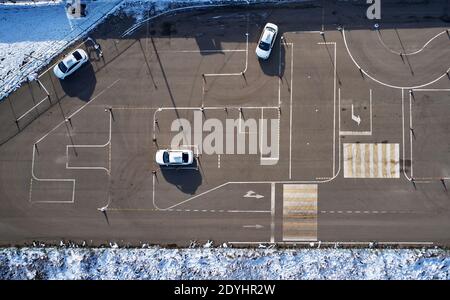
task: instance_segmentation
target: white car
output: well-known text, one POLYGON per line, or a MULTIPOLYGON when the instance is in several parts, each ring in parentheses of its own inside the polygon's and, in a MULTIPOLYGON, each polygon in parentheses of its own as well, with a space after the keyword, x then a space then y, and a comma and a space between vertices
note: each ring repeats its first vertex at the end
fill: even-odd
POLYGON ((89 60, 88 56, 84 50, 80 49, 77 49, 69 54, 52 69, 56 77, 60 79, 63 79, 71 74, 81 67, 85 63, 89 60))
POLYGON ((278 32, 278 26, 272 23, 267 23, 265 26, 258 43, 258 45, 256 49, 256 55, 260 58, 264 60, 268 59, 277 36, 278 32))
POLYGON ((167 150, 158 150, 156 153, 155 158, 156 162, 160 165, 171 166, 176 166, 189 165, 193 163, 194 159, 194 155, 192 150, 171 150, 165 149, 167 150))

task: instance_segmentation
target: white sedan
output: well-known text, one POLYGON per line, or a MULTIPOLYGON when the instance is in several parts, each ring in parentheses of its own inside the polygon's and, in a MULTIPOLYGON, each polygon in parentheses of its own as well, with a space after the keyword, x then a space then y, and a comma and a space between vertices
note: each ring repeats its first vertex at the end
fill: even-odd
POLYGON ((189 165, 193 163, 194 159, 194 155, 192 150, 159 150, 156 152, 155 159, 157 164, 167 166, 176 166, 189 165))
POLYGON ((85 63, 89 60, 88 56, 84 50, 80 49, 77 49, 69 54, 52 69, 56 77, 60 79, 63 79, 71 74, 81 67, 85 63))
POLYGON ((272 23, 267 23, 265 26, 260 38, 258 45, 256 49, 256 55, 260 58, 264 60, 268 59, 270 55, 272 49, 277 36, 278 30, 278 26, 272 23))

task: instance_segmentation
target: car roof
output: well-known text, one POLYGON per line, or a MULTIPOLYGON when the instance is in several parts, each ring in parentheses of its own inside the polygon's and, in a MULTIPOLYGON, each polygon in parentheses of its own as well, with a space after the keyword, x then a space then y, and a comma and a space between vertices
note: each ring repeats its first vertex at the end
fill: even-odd
POLYGON ((65 58, 63 59, 63 63, 68 67, 70 67, 75 63, 77 62, 76 58, 71 54, 69 55, 65 58))
POLYGON ((63 63, 69 68, 78 61, 74 55, 74 53, 78 51, 79 50, 76 50, 72 52, 63 59, 63 63))
POLYGON ((271 30, 266 28, 263 34, 262 41, 267 43, 271 43, 272 40, 275 33, 271 30))
POLYGON ((169 162, 172 163, 181 163, 183 162, 182 157, 183 152, 181 151, 168 151, 169 155, 169 162))

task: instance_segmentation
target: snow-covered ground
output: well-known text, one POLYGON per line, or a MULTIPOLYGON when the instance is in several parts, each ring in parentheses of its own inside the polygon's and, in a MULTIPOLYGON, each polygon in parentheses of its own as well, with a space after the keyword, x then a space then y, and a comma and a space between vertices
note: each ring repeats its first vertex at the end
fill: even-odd
POLYGON ((360 249, 311 249, 289 250, 260 249, 211 248, 177 249, 152 248, 128 249, 100 248, 95 249, 77 248, 6 248, 0 250, 0 279, 433 279, 450 280, 450 260, 449 251, 433 249, 424 250, 360 249))

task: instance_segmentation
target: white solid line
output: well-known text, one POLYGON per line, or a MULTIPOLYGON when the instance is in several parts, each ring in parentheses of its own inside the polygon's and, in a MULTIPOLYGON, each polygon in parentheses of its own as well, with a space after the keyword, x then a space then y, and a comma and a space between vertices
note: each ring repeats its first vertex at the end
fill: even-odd
MULTIPOLYGON (((112 113, 110 111, 109 114, 109 131, 108 140, 105 144, 99 145, 66 145, 66 169, 70 169, 91 170, 102 170, 106 171, 108 175, 109 175, 111 171, 112 170, 104 167, 85 167, 69 166, 69 158, 68 149, 71 148, 103 148, 108 146, 111 142, 112 117, 112 113)), ((110 163, 110 156, 109 158, 109 165, 110 163)))
MULTIPOLYGON (((206 77, 225 76, 241 76, 246 73, 248 66, 248 33, 246 33, 246 52, 245 63, 245 67, 243 71, 236 73, 208 73, 202 75, 206 77)), ((204 81, 203 84, 205 84, 204 81)))
POLYGON ((38 77, 37 80, 37 81, 39 85, 43 88, 48 96, 50 95, 47 89, 46 88, 39 79, 38 77))
POLYGON ((407 179, 407 180, 411 181, 411 178, 409 178, 406 172, 406 166, 405 161, 406 157, 405 150, 405 122, 404 103, 404 90, 403 88, 401 93, 402 103, 402 135, 403 161, 403 171, 404 175, 407 179))
POLYGON ((158 50, 158 53, 212 53, 231 52, 244 52, 247 50, 245 49, 225 49, 219 50, 220 49, 216 50, 158 50))
POLYGON ((413 91, 429 92, 449 92, 450 90, 450 89, 413 89, 413 91))
POLYGON ((396 89, 415 89, 420 88, 431 85, 432 84, 438 81, 444 77, 447 76, 447 72, 449 72, 450 68, 447 69, 446 72, 434 80, 424 84, 418 86, 406 87, 397 86, 385 83, 375 78, 359 66, 359 65, 354 58, 349 49, 346 39, 345 33, 345 29, 342 30, 343 41, 344 39, 344 44, 349 55, 351 59, 357 68, 365 75, 375 82, 385 86, 390 87, 396 89))
MULTIPOLYGON (((103 94, 105 91, 109 89, 119 81, 121 80, 119 79, 117 79, 117 80, 100 92, 98 94, 83 105, 73 113, 66 118, 69 119, 70 119, 79 112, 83 109, 88 105, 93 102, 96 98, 103 94)), ((62 121, 43 136, 38 140, 34 143, 37 144, 39 143, 51 133, 58 128, 67 121, 64 120, 62 121)))
POLYGON ((40 101, 28 110, 17 119, 17 121, 19 121, 33 110, 36 108, 42 103, 46 100, 50 98, 47 96, 45 97, 40 101))
MULTIPOLYGON (((74 203, 75 191, 75 186, 76 182, 75 179, 50 179, 46 178, 46 179, 42 178, 38 178, 34 173, 35 157, 35 153, 36 149, 34 145, 33 147, 32 160, 32 165, 31 170, 32 180, 37 180, 35 181, 48 182, 71 182, 72 184, 72 197, 71 201, 32 201, 31 186, 30 189, 29 199, 30 203, 70 203, 68 204, 74 203)), ((31 185, 33 181, 30 182, 31 185)))
POLYGON ((412 132, 413 128, 412 119, 412 96, 410 93, 409 102, 410 124, 410 131, 409 129, 410 135, 410 159, 411 161, 410 166, 411 174, 411 178, 414 178, 413 171, 413 141, 412 132))
POLYGON ((294 58, 293 53, 294 44, 292 42, 291 44, 291 70, 290 91, 290 125, 289 152, 289 179, 292 179, 292 133, 293 113, 293 62, 294 58))
POLYGON ((333 175, 335 174, 336 164, 335 159, 336 137, 336 90, 337 84, 336 86, 337 72, 337 60, 336 53, 337 55, 336 43, 334 42, 334 69, 334 84, 333 103, 333 175))
POLYGON ((443 31, 439 33, 432 38, 427 42, 425 43, 423 47, 415 51, 410 53, 406 53, 395 51, 389 48, 383 41, 380 33, 378 29, 377 32, 377 33, 379 40, 381 43, 387 50, 396 55, 400 55, 411 56, 419 53, 423 51, 433 40, 437 38, 441 35, 447 33, 447 31, 443 31))
POLYGON ((272 242, 272 244, 275 240, 274 236, 275 226, 275 183, 271 183, 271 235, 270 242, 272 242))

